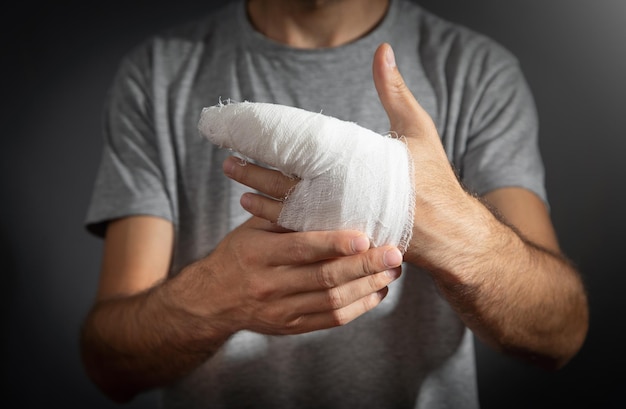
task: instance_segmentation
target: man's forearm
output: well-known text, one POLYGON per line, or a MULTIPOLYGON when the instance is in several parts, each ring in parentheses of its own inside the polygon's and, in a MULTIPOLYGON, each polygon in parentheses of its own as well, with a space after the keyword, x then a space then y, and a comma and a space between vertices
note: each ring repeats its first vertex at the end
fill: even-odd
MULTIPOLYGON (((429 269, 442 292, 469 327, 481 340, 499 350, 526 358, 546 367, 559 367, 566 363, 580 348, 587 330, 587 315, 585 291, 577 271, 565 258, 526 241, 512 228, 504 224, 476 199, 469 213, 472 222, 468 224, 469 217, 447 218, 447 235, 436 244, 424 247, 430 252, 442 251, 441 255, 420 255, 417 263, 429 269), (437 264, 431 263, 426 260, 437 260, 437 264)), ((463 212, 468 215, 467 207, 463 212)))
POLYGON ((122 402, 128 401, 139 393, 157 387, 165 385, 187 373, 212 356, 227 339, 229 335, 208 329, 206 323, 176 306, 172 294, 170 281, 138 294, 101 301, 94 306, 84 323, 81 335, 81 352, 88 374, 101 390, 115 401, 122 402))

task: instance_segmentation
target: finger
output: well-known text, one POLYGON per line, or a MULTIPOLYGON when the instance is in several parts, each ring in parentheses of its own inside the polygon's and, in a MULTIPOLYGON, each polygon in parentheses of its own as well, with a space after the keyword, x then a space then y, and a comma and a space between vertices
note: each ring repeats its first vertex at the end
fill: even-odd
POLYGON ((244 163, 237 158, 231 156, 225 159, 223 166, 223 170, 226 176, 236 181, 254 189, 264 194, 277 199, 284 199, 298 181, 298 179, 288 177, 279 171, 248 163, 244 163))
POLYGON ((374 82, 381 102, 389 118, 391 130, 408 137, 429 134, 434 125, 430 116, 419 104, 407 86, 396 64, 394 52, 389 44, 383 43, 377 48, 373 61, 373 72, 374 82))
MULTIPOLYGON (((291 268, 306 266, 307 270, 312 265, 321 261, 349 256, 365 252, 370 248, 370 241, 364 234, 356 231, 323 231, 291 232, 261 236, 256 244, 258 248, 257 252, 264 255, 266 265, 275 266, 284 266, 291 268)), ((262 230, 274 231, 269 229, 262 226, 262 230)))
POLYGON ((294 231, 283 228, 275 223, 269 221, 265 219, 254 216, 251 216, 244 224, 253 229, 260 230, 267 232, 276 233, 281 233, 292 232, 294 231))
POLYGON ((339 286, 324 290, 308 292, 295 295, 290 298, 290 307, 294 314, 306 314, 322 312, 327 312, 344 308, 370 294, 378 292, 387 286, 399 277, 401 269, 395 268, 373 274, 367 275, 358 279, 347 282, 339 286))
POLYGON ((334 310, 297 316, 292 320, 287 322, 283 331, 284 334, 294 334, 310 332, 315 330, 326 329, 335 327, 345 325, 359 317, 379 305, 388 293, 388 287, 384 287, 379 291, 369 294, 342 308, 334 310))
MULTIPOLYGON (((388 249, 382 248, 371 249, 364 253, 347 257, 340 257, 309 265, 304 265, 296 269, 298 271, 290 271, 282 277, 282 286, 285 294, 292 293, 324 293, 360 280, 360 284, 369 283, 370 288, 364 288, 361 292, 356 294, 357 298, 381 288, 400 275, 402 259, 402 255, 396 247, 389 247, 388 249), (388 279, 381 287, 379 280, 384 279, 388 279), (383 271, 384 275, 376 275, 383 271)), ((345 288, 336 291, 347 291, 345 288)), ((355 287, 347 287, 348 291, 355 287)), ((348 299, 355 300, 354 296, 348 299)), ((330 295, 337 295, 335 292, 330 295)))
POLYGON ((307 268, 307 281, 311 283, 311 289, 329 289, 337 287, 349 282, 381 272, 393 269, 400 266, 402 262, 402 253, 395 247, 381 247, 377 248, 373 248, 364 253, 349 257, 338 258, 328 261, 318 263, 307 268))
POLYGON ((240 203, 243 208, 250 213, 255 216, 262 218, 271 222, 276 223, 282 209, 283 203, 280 201, 260 195, 251 193, 244 193, 241 198, 240 203))

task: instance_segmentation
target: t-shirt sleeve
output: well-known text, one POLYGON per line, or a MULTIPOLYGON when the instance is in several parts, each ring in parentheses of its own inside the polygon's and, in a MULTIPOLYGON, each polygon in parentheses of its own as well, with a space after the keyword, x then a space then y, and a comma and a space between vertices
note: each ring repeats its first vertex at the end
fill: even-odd
POLYGON ((516 59, 505 51, 500 50, 496 63, 492 64, 488 61, 482 61, 491 68, 481 70, 469 123, 467 146, 461 166, 463 170, 462 177, 464 183, 472 191, 481 195, 498 188, 507 187, 523 187, 533 192, 548 204, 544 181, 544 167, 538 143, 538 118, 535 103, 529 86, 516 59))
POLYGON ((161 149, 157 142, 153 110, 150 62, 148 47, 136 47, 121 63, 111 85, 105 102, 103 120, 103 141, 101 157, 84 225, 88 231, 98 236, 104 236, 107 221, 132 215, 150 215, 172 220, 171 205, 165 183, 161 163, 161 149))

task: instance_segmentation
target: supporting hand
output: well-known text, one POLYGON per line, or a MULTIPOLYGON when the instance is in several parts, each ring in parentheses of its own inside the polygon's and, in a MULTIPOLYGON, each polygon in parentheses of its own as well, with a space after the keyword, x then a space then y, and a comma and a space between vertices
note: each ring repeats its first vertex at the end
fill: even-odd
POLYGON ((245 329, 266 334, 291 334, 307 332, 345 324, 377 306, 387 293, 387 285, 399 276, 402 256, 396 247, 369 248, 369 240, 359 232, 349 231, 307 232, 277 232, 274 225, 265 220, 254 217, 228 235, 210 255, 186 268, 171 286, 183 309, 198 317, 219 332, 230 333, 245 329))

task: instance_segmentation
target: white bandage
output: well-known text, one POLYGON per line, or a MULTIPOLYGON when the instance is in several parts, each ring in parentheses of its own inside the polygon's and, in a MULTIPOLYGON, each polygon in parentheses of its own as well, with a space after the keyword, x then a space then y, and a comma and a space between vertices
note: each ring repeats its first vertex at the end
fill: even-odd
POLYGON ((243 156, 276 168, 287 175, 301 179, 287 197, 277 222, 283 227, 296 231, 353 229, 363 232, 369 236, 373 246, 394 245, 405 251, 412 234, 414 207, 414 190, 412 180, 412 164, 405 143, 394 137, 379 134, 351 122, 297 108, 267 103, 242 102, 221 104, 203 109, 198 126, 201 134, 214 144, 233 150, 243 156))

